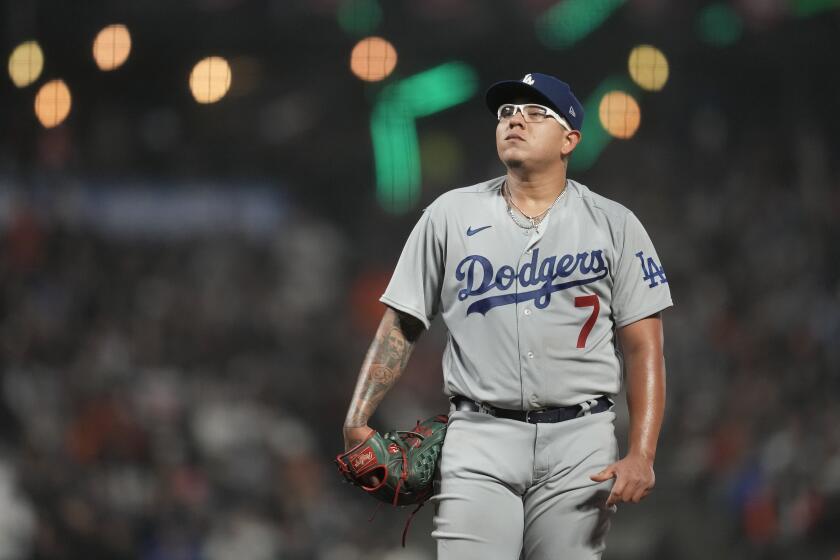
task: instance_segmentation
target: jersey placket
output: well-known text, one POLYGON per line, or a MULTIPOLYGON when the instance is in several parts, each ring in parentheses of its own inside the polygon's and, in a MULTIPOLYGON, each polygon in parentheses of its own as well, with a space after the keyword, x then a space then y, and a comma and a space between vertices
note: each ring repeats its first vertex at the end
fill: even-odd
MULTIPOLYGON (((534 306, 534 300, 521 301, 517 298, 516 306, 517 336, 518 340, 521 387, 521 401, 523 410, 540 408, 540 397, 537 391, 539 384, 535 381, 540 378, 541 349, 536 345, 540 339, 538 331, 538 322, 535 314, 541 311, 534 306)), ((517 264, 517 271, 523 271, 523 267, 532 262, 534 252, 549 224, 550 215, 544 218, 539 227, 535 229, 519 256, 517 264)), ((532 274, 536 275, 539 267, 539 263, 534 262, 532 274)), ((521 277, 516 284, 518 292, 523 289, 521 277)))

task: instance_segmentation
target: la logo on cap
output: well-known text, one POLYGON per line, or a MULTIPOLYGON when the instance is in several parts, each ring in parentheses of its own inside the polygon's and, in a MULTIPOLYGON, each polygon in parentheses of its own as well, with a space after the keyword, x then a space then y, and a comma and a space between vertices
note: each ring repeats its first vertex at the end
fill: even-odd
POLYGON ((534 80, 531 74, 530 73, 526 75, 525 75, 521 82, 523 82, 529 85, 533 85, 534 81, 534 80))

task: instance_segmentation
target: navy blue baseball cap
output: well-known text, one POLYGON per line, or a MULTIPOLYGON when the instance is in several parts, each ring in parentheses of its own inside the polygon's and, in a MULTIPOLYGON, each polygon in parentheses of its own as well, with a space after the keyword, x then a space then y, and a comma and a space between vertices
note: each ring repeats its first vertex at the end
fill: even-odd
POLYGON ((520 80, 508 80, 495 83, 486 91, 486 103, 491 112, 495 115, 502 104, 509 103, 518 97, 530 97, 541 101, 555 110, 567 120, 574 130, 580 130, 583 124, 584 112, 583 107, 571 90, 569 85, 555 77, 540 73, 528 73, 520 80))

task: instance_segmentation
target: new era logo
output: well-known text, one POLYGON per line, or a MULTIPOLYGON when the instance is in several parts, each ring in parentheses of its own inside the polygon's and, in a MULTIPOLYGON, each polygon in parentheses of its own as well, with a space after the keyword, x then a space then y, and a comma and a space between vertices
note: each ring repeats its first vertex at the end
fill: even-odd
POLYGON ((571 116, 576 117, 576 114, 573 107, 571 105, 568 112, 571 116))
POLYGON ((529 85, 533 85, 534 84, 534 80, 531 74, 530 73, 526 75, 525 75, 521 82, 523 82, 529 85))

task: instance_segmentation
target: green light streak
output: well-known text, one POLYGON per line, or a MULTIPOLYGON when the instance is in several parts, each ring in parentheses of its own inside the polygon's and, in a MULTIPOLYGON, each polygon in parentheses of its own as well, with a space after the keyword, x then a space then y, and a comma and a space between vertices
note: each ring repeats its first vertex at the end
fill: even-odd
POLYGON ((379 104, 374 110, 371 120, 371 129, 375 158, 375 167, 377 179, 377 199, 383 208, 394 213, 403 213, 412 207, 419 195, 420 175, 419 149, 417 145, 417 135, 414 121, 408 114, 402 113, 387 104, 379 104))
POLYGON ((741 37, 743 30, 743 24, 739 15, 728 5, 720 3, 707 6, 701 11, 698 17, 696 26, 698 34, 703 41, 714 46, 723 47, 733 44, 741 37))
POLYGON ((451 62, 431 69, 407 78, 392 86, 392 91, 383 92, 383 95, 406 104, 407 108, 415 117, 428 116, 465 101, 473 95, 477 87, 475 74, 471 68, 462 62, 451 62))
POLYGON ((538 18, 535 24, 538 38, 545 46, 554 49, 566 49, 581 40, 603 24, 626 0, 564 0, 548 10, 538 18))
POLYGON ((789 5, 793 14, 798 17, 808 17, 824 11, 828 11, 833 9, 840 8, 840 0, 789 0, 789 5))
POLYGON ((477 76, 472 68, 462 62, 450 62, 433 68, 389 85, 380 94, 371 115, 371 131, 374 153, 377 184, 377 199, 385 210, 397 214, 406 212, 416 205, 419 200, 421 181, 420 152, 415 119, 442 111, 469 99, 477 90, 477 76))
POLYGON ((377 0, 344 0, 338 8, 337 13, 338 22, 341 28, 350 35, 361 36, 372 32, 382 20, 382 12, 377 0))
POLYGON ((583 138, 574 151, 569 162, 569 171, 580 172, 590 168, 613 138, 601 125, 599 114, 599 107, 602 99, 609 91, 620 90, 637 97, 638 89, 629 79, 621 75, 614 75, 604 79, 583 104, 586 117, 581 132, 583 138))

